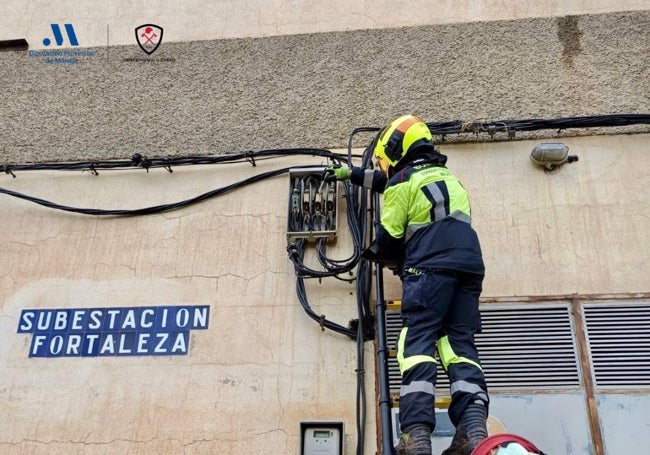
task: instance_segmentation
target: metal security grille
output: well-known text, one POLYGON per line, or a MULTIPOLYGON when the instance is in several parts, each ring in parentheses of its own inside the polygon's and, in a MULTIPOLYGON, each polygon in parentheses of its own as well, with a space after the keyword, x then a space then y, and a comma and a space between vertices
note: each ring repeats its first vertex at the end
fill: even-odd
MULTIPOLYGON (((481 307, 483 330, 476 338, 482 364, 490 390, 533 389, 537 390, 580 387, 580 381, 575 338, 568 302, 536 305, 486 306, 481 307)), ((395 348, 401 325, 399 311, 387 311, 387 339, 390 347, 395 348)), ((389 379, 392 395, 399 394, 400 376, 396 358, 392 355, 389 361, 389 379)), ((443 370, 439 367, 437 382, 438 393, 448 394, 449 382, 443 370)))
POLYGON ((634 388, 650 386, 650 303, 637 303, 609 304, 585 303, 583 307, 583 313, 586 329, 586 333, 596 387, 634 388))
POLYGON ((490 388, 521 388, 546 389, 580 387, 580 383, 575 336, 568 303, 534 306, 529 305, 516 307, 482 308, 483 332, 477 336, 477 344, 485 374, 490 388))

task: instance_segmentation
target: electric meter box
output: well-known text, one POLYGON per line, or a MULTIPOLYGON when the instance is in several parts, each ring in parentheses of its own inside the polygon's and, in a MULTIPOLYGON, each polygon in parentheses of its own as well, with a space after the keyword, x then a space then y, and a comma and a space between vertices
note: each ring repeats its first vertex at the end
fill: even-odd
POLYGON ((327 421, 309 421, 300 423, 301 436, 300 455, 343 455, 344 425, 342 421, 337 422, 327 421))
POLYGON ((320 238, 325 238, 329 242, 335 242, 337 234, 339 187, 338 181, 324 182, 324 166, 312 167, 294 168, 289 170, 289 180, 287 236, 289 242, 294 243, 298 238, 303 238, 309 241, 315 241, 320 238))

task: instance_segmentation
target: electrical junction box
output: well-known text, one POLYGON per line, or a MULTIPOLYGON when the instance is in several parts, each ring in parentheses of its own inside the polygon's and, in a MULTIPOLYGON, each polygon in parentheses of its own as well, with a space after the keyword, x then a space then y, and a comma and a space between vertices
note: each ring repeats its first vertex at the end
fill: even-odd
POLYGON ((342 421, 337 422, 325 421, 304 421, 300 423, 301 429, 301 448, 300 455, 343 455, 343 448, 344 426, 342 421))
POLYGON ((287 227, 287 238, 290 243, 294 243, 297 239, 302 238, 313 241, 324 237, 329 242, 335 242, 337 233, 338 195, 338 185, 336 181, 327 182, 323 181, 325 166, 314 167, 294 168, 289 170, 288 218, 287 227))

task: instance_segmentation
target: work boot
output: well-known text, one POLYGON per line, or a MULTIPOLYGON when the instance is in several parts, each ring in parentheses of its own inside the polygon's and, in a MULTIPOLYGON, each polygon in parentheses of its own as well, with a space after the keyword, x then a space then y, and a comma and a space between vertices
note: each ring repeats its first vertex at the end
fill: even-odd
POLYGON ((395 449, 397 455, 432 455, 431 438, 431 431, 429 426, 416 424, 407 428, 402 433, 398 444, 395 449))
POLYGON ((462 415, 456 428, 456 432, 449 447, 441 455, 470 455, 476 446, 488 436, 487 429, 487 408, 481 403, 473 403, 468 406, 462 415))

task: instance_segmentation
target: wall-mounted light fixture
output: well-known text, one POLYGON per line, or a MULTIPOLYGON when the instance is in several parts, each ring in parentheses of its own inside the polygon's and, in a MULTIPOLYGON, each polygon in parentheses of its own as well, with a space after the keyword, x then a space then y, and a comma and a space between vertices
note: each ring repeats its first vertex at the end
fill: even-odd
POLYGON ((577 155, 568 155, 569 148, 564 143, 543 143, 534 147, 531 153, 530 157, 532 161, 544 167, 548 170, 553 170, 561 166, 565 163, 571 163, 579 160, 577 155))

